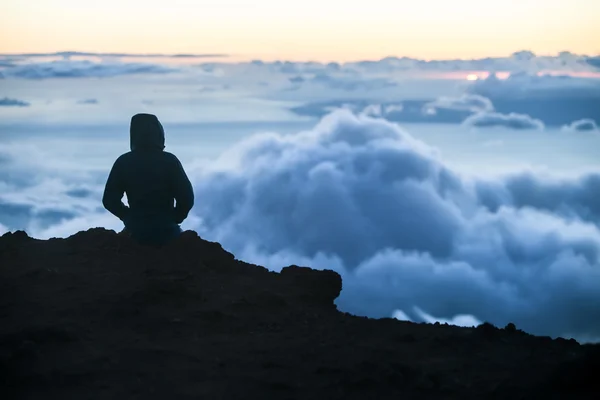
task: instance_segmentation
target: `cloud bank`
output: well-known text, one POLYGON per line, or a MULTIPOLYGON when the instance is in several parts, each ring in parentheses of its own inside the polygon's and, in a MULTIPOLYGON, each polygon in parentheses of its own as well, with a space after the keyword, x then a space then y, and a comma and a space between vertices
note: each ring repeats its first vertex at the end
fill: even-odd
POLYGON ((462 123, 467 126, 482 127, 504 127, 517 130, 533 129, 544 130, 544 122, 531 116, 515 113, 502 114, 494 111, 494 105, 490 99, 477 94, 464 94, 457 97, 444 96, 432 101, 418 100, 406 100, 395 102, 385 102, 373 104, 366 100, 345 100, 326 102, 316 102, 294 107, 290 110, 301 116, 322 117, 336 109, 344 109, 374 117, 379 117, 393 122, 416 123, 453 123, 458 124, 462 123))
POLYGON ((541 120, 534 119, 527 115, 512 113, 508 114, 504 114, 493 112, 481 112, 468 117, 464 122, 465 126, 480 127, 504 127, 516 130, 527 130, 531 129, 542 130, 544 129, 544 124, 541 120))
POLYGON ((350 99, 321 102, 312 102, 299 106, 291 107, 291 111, 298 115, 316 118, 321 118, 336 109, 347 109, 357 113, 364 113, 368 115, 380 117, 393 122, 416 123, 446 123, 459 124, 478 110, 486 110, 492 106, 488 99, 481 96, 467 94, 459 97, 442 97, 436 100, 415 100, 409 99, 394 101, 379 102, 375 103, 371 100, 350 99))
MULTIPOLYGON (((167 55, 154 54, 136 55, 116 53, 62 52, 45 54, 23 54, 4 59, 0 71, 0 78, 38 80, 57 78, 106 78, 146 74, 151 79, 160 78, 159 86, 173 85, 173 91, 161 92, 162 104, 181 102, 202 92, 204 97, 227 99, 226 87, 240 96, 280 103, 283 114, 289 109, 297 115, 321 118, 339 105, 352 104, 357 112, 370 105, 382 105, 382 116, 390 121, 410 123, 448 123, 459 124, 474 113, 492 111, 503 114, 511 113, 528 115, 550 127, 561 127, 579 119, 600 120, 600 72, 588 62, 591 58, 564 52, 552 57, 541 57, 529 52, 518 52, 508 57, 486 58, 475 60, 441 60, 427 61, 401 57, 388 57, 381 60, 342 63, 294 62, 287 61, 213 62, 193 54, 167 55), (470 83, 465 80, 468 75, 485 76, 490 73, 491 77, 470 83), (393 111, 385 107, 396 107, 393 111)), ((35 87, 20 89, 18 82, 8 81, 14 90, 5 94, 21 97, 19 90, 27 90, 28 96, 35 87)), ((128 85, 127 79, 121 79, 119 85, 128 85)), ((23 113, 13 119, 28 117, 23 113)), ((84 93, 68 102, 79 100, 84 93)), ((38 87, 46 87, 42 81, 38 87)), ((39 93, 41 99, 47 93, 39 93)))
POLYGON ((493 75, 486 79, 475 82, 469 89, 471 93, 481 95, 491 100, 497 112, 527 114, 533 118, 542 120, 545 124, 559 127, 576 120, 588 118, 600 121, 600 79, 569 77, 571 76, 535 75, 524 73, 514 73, 507 79, 499 79, 493 75))
POLYGON ((301 116, 322 117, 335 108, 347 108, 357 112, 371 105, 382 106, 380 116, 390 121, 410 123, 450 123, 459 124, 468 119, 467 123, 479 126, 504 126, 516 129, 539 129, 543 126, 560 127, 577 120, 600 120, 600 79, 545 75, 538 76, 520 72, 511 75, 506 79, 499 79, 493 74, 466 87, 467 93, 457 96, 443 96, 434 100, 404 99, 380 101, 367 98, 360 99, 352 98, 308 102, 303 105, 291 107, 291 111, 301 116))
POLYGON ((209 170, 205 170, 194 179, 199 202, 192 213, 200 222, 197 228, 202 235, 221 242, 238 257, 280 268, 288 262, 338 270, 344 277, 344 289, 338 305, 345 311, 378 317, 404 315, 413 320, 426 320, 425 315, 450 320, 459 316, 461 321, 488 321, 500 325, 511 322, 528 331, 541 334, 598 336, 600 332, 600 210, 596 200, 600 194, 600 174, 590 174, 560 181, 525 173, 503 178, 477 179, 462 176, 444 165, 433 149, 384 120, 355 115, 348 111, 338 111, 327 117, 312 130, 294 135, 263 134, 246 140, 229 151, 209 170))
POLYGON ((69 78, 99 78, 112 77, 121 75, 140 74, 162 74, 171 73, 177 71, 175 68, 157 64, 141 63, 97 62, 86 60, 79 61, 65 60, 56 61, 42 62, 23 64, 17 65, 4 69, 3 73, 5 77, 28 79, 69 78))

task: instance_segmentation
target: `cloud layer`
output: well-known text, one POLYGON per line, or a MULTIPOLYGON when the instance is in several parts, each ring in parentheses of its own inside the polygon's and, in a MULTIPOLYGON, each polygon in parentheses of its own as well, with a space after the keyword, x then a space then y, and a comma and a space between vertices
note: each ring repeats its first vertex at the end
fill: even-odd
POLYGON ((193 213, 202 222, 197 228, 204 235, 221 242, 240 257, 279 268, 292 262, 339 270, 344 276, 344 290, 338 304, 346 311, 373 316, 390 316, 399 310, 412 319, 423 320, 425 315, 451 319, 459 315, 468 316, 467 321, 487 320, 500 325, 512 322, 531 332, 556 335, 600 335, 600 210, 595 200, 600 194, 600 175, 595 174, 559 181, 528 174, 486 180, 463 177, 444 165, 437 156, 435 151, 388 122, 340 110, 324 119, 314 130, 290 136, 270 134, 253 137, 230 150, 213 169, 196 177, 195 186, 199 202, 193 213))
POLYGON ((0 54, 0 57, 15 58, 41 58, 46 57, 50 58, 59 57, 67 58, 74 57, 96 57, 129 58, 202 58, 227 57, 227 54, 176 54, 154 53, 147 53, 143 54, 137 53, 115 53, 89 52, 67 51, 65 52, 37 53, 0 54))
MULTIPOLYGON (((391 121, 410 123, 448 123, 459 124, 474 113, 494 111, 501 114, 522 114, 541 121, 548 127, 560 127, 582 119, 600 120, 600 73, 590 62, 591 58, 564 52, 552 57, 541 57, 526 51, 504 57, 469 60, 441 60, 427 61, 401 57, 390 57, 375 61, 362 61, 342 63, 294 62, 287 61, 211 62, 202 55, 187 54, 171 55, 152 54, 138 55, 110 53, 69 52, 13 55, 0 60, 0 76, 12 90, 4 92, 11 97, 48 98, 48 92, 36 94, 36 88, 15 80, 51 80, 65 78, 115 78, 120 88, 131 84, 134 93, 151 90, 156 94, 144 99, 178 106, 187 100, 192 105, 195 101, 211 98, 222 100, 231 97, 259 99, 279 103, 282 114, 291 111, 300 116, 322 117, 336 107, 348 104, 357 112, 370 105, 381 105, 382 116, 391 121), (136 86, 142 79, 147 79, 153 88, 136 86), (467 77, 480 77, 474 82, 466 81, 467 77)), ((28 118, 44 104, 37 101, 27 112, 9 115, 12 119, 28 118)), ((91 95, 103 101, 101 108, 111 108, 97 92, 79 93, 77 100, 91 95)), ((50 88, 52 83, 33 82, 41 87, 50 88)), ((53 93, 58 94, 67 92, 53 87, 53 93)), ((53 97, 50 101, 62 101, 53 97)))

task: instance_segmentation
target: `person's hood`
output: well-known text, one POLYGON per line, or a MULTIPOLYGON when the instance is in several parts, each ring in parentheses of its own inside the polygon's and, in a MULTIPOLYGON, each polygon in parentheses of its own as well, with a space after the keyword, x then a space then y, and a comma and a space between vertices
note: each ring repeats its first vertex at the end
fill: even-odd
POLYGON ((130 146, 131 150, 144 149, 153 149, 151 148, 162 150, 165 148, 165 138, 163 126, 155 115, 140 113, 142 114, 137 114, 132 117, 130 127, 130 146))

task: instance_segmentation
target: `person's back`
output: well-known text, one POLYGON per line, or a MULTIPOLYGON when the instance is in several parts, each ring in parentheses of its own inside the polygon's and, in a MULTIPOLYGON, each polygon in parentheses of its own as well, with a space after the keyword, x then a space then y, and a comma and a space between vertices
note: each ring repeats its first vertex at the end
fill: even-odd
POLYGON ((178 236, 181 232, 179 225, 187 216, 193 205, 194 199, 192 187, 180 162, 175 155, 164 151, 164 130, 156 116, 149 114, 138 114, 132 117, 130 131, 130 143, 131 151, 120 156, 114 164, 107 180, 103 198, 103 204, 107 210, 122 220, 133 239, 143 244, 161 245, 178 236), (121 202, 124 192, 127 196, 129 208, 121 202))

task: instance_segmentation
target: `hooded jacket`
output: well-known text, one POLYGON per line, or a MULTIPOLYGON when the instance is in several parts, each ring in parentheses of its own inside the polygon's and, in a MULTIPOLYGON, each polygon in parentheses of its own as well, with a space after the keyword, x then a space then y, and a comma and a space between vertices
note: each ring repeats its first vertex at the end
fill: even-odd
POLYGON ((130 127, 130 145, 131 151, 120 156, 115 162, 109 174, 104 191, 103 202, 105 208, 123 221, 127 230, 131 232, 133 238, 143 243, 160 245, 175 237, 181 232, 179 225, 186 218, 194 203, 194 196, 191 184, 177 156, 164 151, 165 136, 163 127, 156 116, 151 114, 137 114, 132 117, 130 127), (123 194, 126 194, 129 206, 122 203, 123 194))

